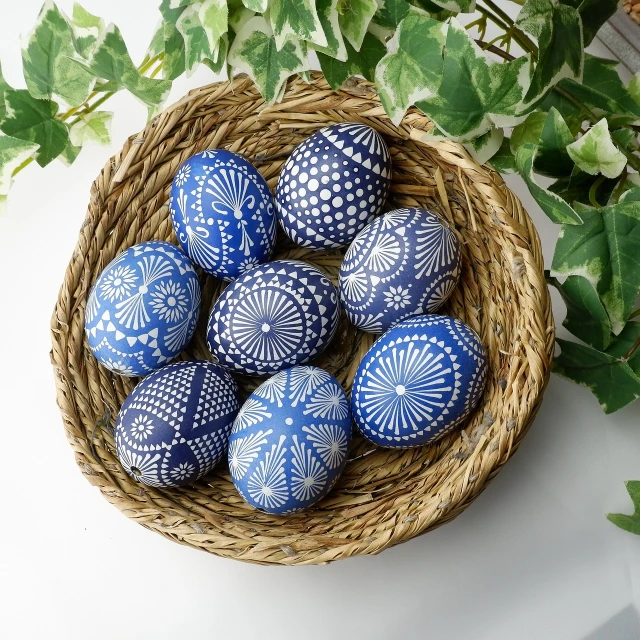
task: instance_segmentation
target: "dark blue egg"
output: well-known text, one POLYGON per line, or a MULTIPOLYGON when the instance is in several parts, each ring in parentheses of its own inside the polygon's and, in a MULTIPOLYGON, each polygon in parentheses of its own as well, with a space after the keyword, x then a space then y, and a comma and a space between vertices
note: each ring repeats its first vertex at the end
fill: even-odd
POLYGON ((436 311, 450 296, 459 280, 461 254, 459 242, 453 230, 437 215, 424 209, 408 208, 389 212, 371 222, 356 238, 346 253, 339 273, 339 288, 341 303, 349 320, 358 328, 372 332, 382 332, 406 317, 436 311))
POLYGON ((176 174, 171 187, 170 208, 175 233, 182 247, 192 260, 210 274, 227 281, 232 280, 250 268, 269 259, 275 242, 276 228, 273 199, 266 182, 252 164, 237 154, 226 150, 216 149, 196 154, 183 163, 176 174))
POLYGON ((351 404, 353 416, 357 426, 364 436, 379 446, 397 448, 404 448, 428 444, 438 439, 460 424, 476 406, 483 392, 487 373, 487 358, 485 350, 477 334, 461 321, 446 316, 426 315, 406 319, 388 331, 375 342, 360 363, 352 386, 351 404))
POLYGON ((116 422, 115 433, 116 453, 126 472, 139 482, 156 487, 170 487, 188 484, 209 473, 226 454, 229 435, 239 407, 237 386, 231 377, 222 367, 207 361, 184 361, 171 364, 149 375, 137 385, 122 405, 116 422))
POLYGON ((236 487, 245 500, 254 507, 273 514, 287 514, 307 508, 325 496, 334 484, 345 466, 351 437, 351 421, 348 401, 339 382, 325 370, 309 366, 297 366, 280 372, 259 386, 249 397, 237 415, 230 438, 228 457, 231 476, 236 487))
POLYGON ((192 264, 179 248, 167 242, 151 241, 135 245, 118 255, 99 276, 88 298, 85 316, 85 332, 90 349, 101 364, 115 373, 127 376, 140 376, 145 375, 169 362, 185 348, 195 329, 199 313, 201 296, 198 278, 192 264))
POLYGON ((256 267, 241 276, 226 288, 213 307, 208 324, 208 344, 211 352, 224 367, 248 374, 266 375, 305 362, 323 350, 329 343, 337 328, 339 316, 337 291, 326 275, 308 263, 294 260, 278 260, 256 267))
POLYGON ((276 189, 276 207, 281 226, 289 237, 299 245, 316 248, 333 248, 348 245, 359 231, 380 212, 387 198, 391 175, 391 164, 388 149, 382 137, 371 127, 354 123, 340 123, 319 130, 296 148, 282 170, 276 189))

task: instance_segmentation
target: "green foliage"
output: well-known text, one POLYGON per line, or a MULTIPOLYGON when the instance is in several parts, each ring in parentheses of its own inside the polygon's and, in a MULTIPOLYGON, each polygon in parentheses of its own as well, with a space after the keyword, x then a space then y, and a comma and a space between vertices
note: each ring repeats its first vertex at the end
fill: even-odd
POLYGON ((632 501, 634 508, 634 513, 630 515, 620 514, 608 514, 608 519, 617 526, 629 532, 640 535, 640 481, 629 481, 625 483, 627 491, 632 501))

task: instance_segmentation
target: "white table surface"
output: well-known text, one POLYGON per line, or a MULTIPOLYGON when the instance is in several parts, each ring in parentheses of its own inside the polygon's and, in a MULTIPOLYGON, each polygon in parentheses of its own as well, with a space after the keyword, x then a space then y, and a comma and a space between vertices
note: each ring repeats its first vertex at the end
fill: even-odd
MULTIPOLYGON (((537 419, 519 451, 477 501, 455 521, 431 533, 373 557, 359 557, 320 567, 266 568, 214 557, 166 540, 127 519, 94 489, 77 470, 57 409, 50 357, 49 318, 85 212, 89 186, 109 156, 145 124, 145 108, 124 92, 106 103, 115 114, 112 148, 87 147, 70 170, 57 161, 43 170, 34 166, 19 176, 10 195, 8 214, 0 219, 0 393, 3 431, 0 470, 0 637, 12 640, 25 638, 158 639, 181 637, 251 639, 380 639, 471 638, 475 640, 628 640, 640 638, 640 540, 607 522, 605 512, 631 510, 622 481, 640 477, 640 405, 630 407, 606 418, 589 392, 553 376, 537 419)), ((85 7, 120 25, 135 61, 141 59, 155 25, 157 0, 86 0, 85 7)), ((18 36, 29 32, 39 10, 40 0, 1 3, 0 54, 5 76, 15 86, 23 86, 18 36)), ((549 264, 557 231, 533 202, 519 177, 508 180, 538 225, 549 264)), ((186 90, 216 79, 203 67, 193 77, 175 82, 170 101, 178 99, 186 90)), ((556 318, 559 324, 565 311, 555 296, 556 318)), ((73 0, 59 0, 59 6, 70 14, 73 0)), ((597 44, 594 52, 607 55, 597 44)))

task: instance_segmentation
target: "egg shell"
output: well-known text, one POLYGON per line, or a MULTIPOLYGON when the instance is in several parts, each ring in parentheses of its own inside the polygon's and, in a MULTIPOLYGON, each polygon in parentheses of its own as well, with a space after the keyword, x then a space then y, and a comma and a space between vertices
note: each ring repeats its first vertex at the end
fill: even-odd
POLYGON ((183 163, 176 174, 171 187, 170 210, 175 233, 181 245, 192 261, 214 276, 229 281, 234 279, 248 269, 269 259, 275 243, 276 227, 273 198, 266 182, 251 163, 236 153, 217 148, 196 154, 183 163))
POLYGON ((231 476, 236 487, 245 500, 254 507, 273 514, 287 514, 307 508, 326 495, 339 477, 345 465, 351 438, 351 421, 348 401, 340 384, 332 375, 320 368, 309 366, 297 366, 280 372, 259 386, 249 397, 238 414, 230 436, 228 457, 231 476))
POLYGON ((115 373, 126 376, 143 376, 169 362, 183 350, 191 338, 196 326, 200 308, 201 294, 198 278, 192 264, 179 248, 167 242, 151 241, 134 245, 120 254, 103 270, 93 287, 88 299, 85 314, 85 332, 90 349, 101 364, 115 373))
POLYGON ((346 253, 339 274, 339 289, 341 303, 349 320, 358 328, 371 332, 382 332, 404 318, 437 310, 450 296, 459 280, 461 254, 459 241, 450 226, 433 212, 416 208, 406 208, 390 212, 376 219, 360 232, 346 253))
POLYGON ((214 305, 208 322, 208 345, 211 352, 224 367, 247 374, 265 375, 305 362, 323 350, 333 337, 338 324, 339 314, 337 290, 325 274, 306 262, 293 260, 278 260, 256 267, 241 276, 224 291, 214 305))
POLYGON ((487 374, 487 358, 485 350, 476 333, 459 320, 444 316, 426 315, 409 318, 399 323, 376 341, 361 361, 354 380, 351 399, 352 413, 357 426, 364 436, 379 446, 394 448, 404 448, 428 444, 443 436, 462 422, 476 406, 483 392, 487 374))
POLYGON ((319 130, 296 148, 282 170, 276 189, 276 205, 278 217, 285 232, 293 241, 302 246, 317 248, 333 248, 347 245, 366 224, 381 211, 388 194, 391 175, 391 162, 387 147, 381 136, 371 127, 355 123, 340 123, 319 130))
POLYGON ((226 454, 230 432, 239 409, 238 388, 231 376, 221 367, 208 361, 180 361, 166 366, 143 379, 127 397, 118 414, 115 430, 116 453, 126 472, 139 482, 156 487, 170 487, 188 484, 209 473, 226 454))

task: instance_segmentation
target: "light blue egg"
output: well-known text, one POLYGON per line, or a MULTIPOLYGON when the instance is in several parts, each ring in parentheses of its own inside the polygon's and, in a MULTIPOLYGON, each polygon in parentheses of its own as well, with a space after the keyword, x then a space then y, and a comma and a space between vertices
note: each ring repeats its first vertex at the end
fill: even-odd
POLYGON ((170 208, 175 233, 181 245, 192 261, 214 276, 229 281, 234 279, 250 268, 270 259, 276 236, 276 222, 272 195, 264 179, 250 162, 237 154, 223 149, 215 149, 195 154, 183 163, 176 174, 171 187, 170 208))
POLYGON ((186 347, 195 329, 199 313, 201 296, 199 281, 192 264, 178 247, 164 241, 151 241, 134 245, 117 256, 99 276, 88 298, 85 316, 85 332, 90 349, 101 364, 115 373, 126 376, 143 376, 171 361, 186 347))

